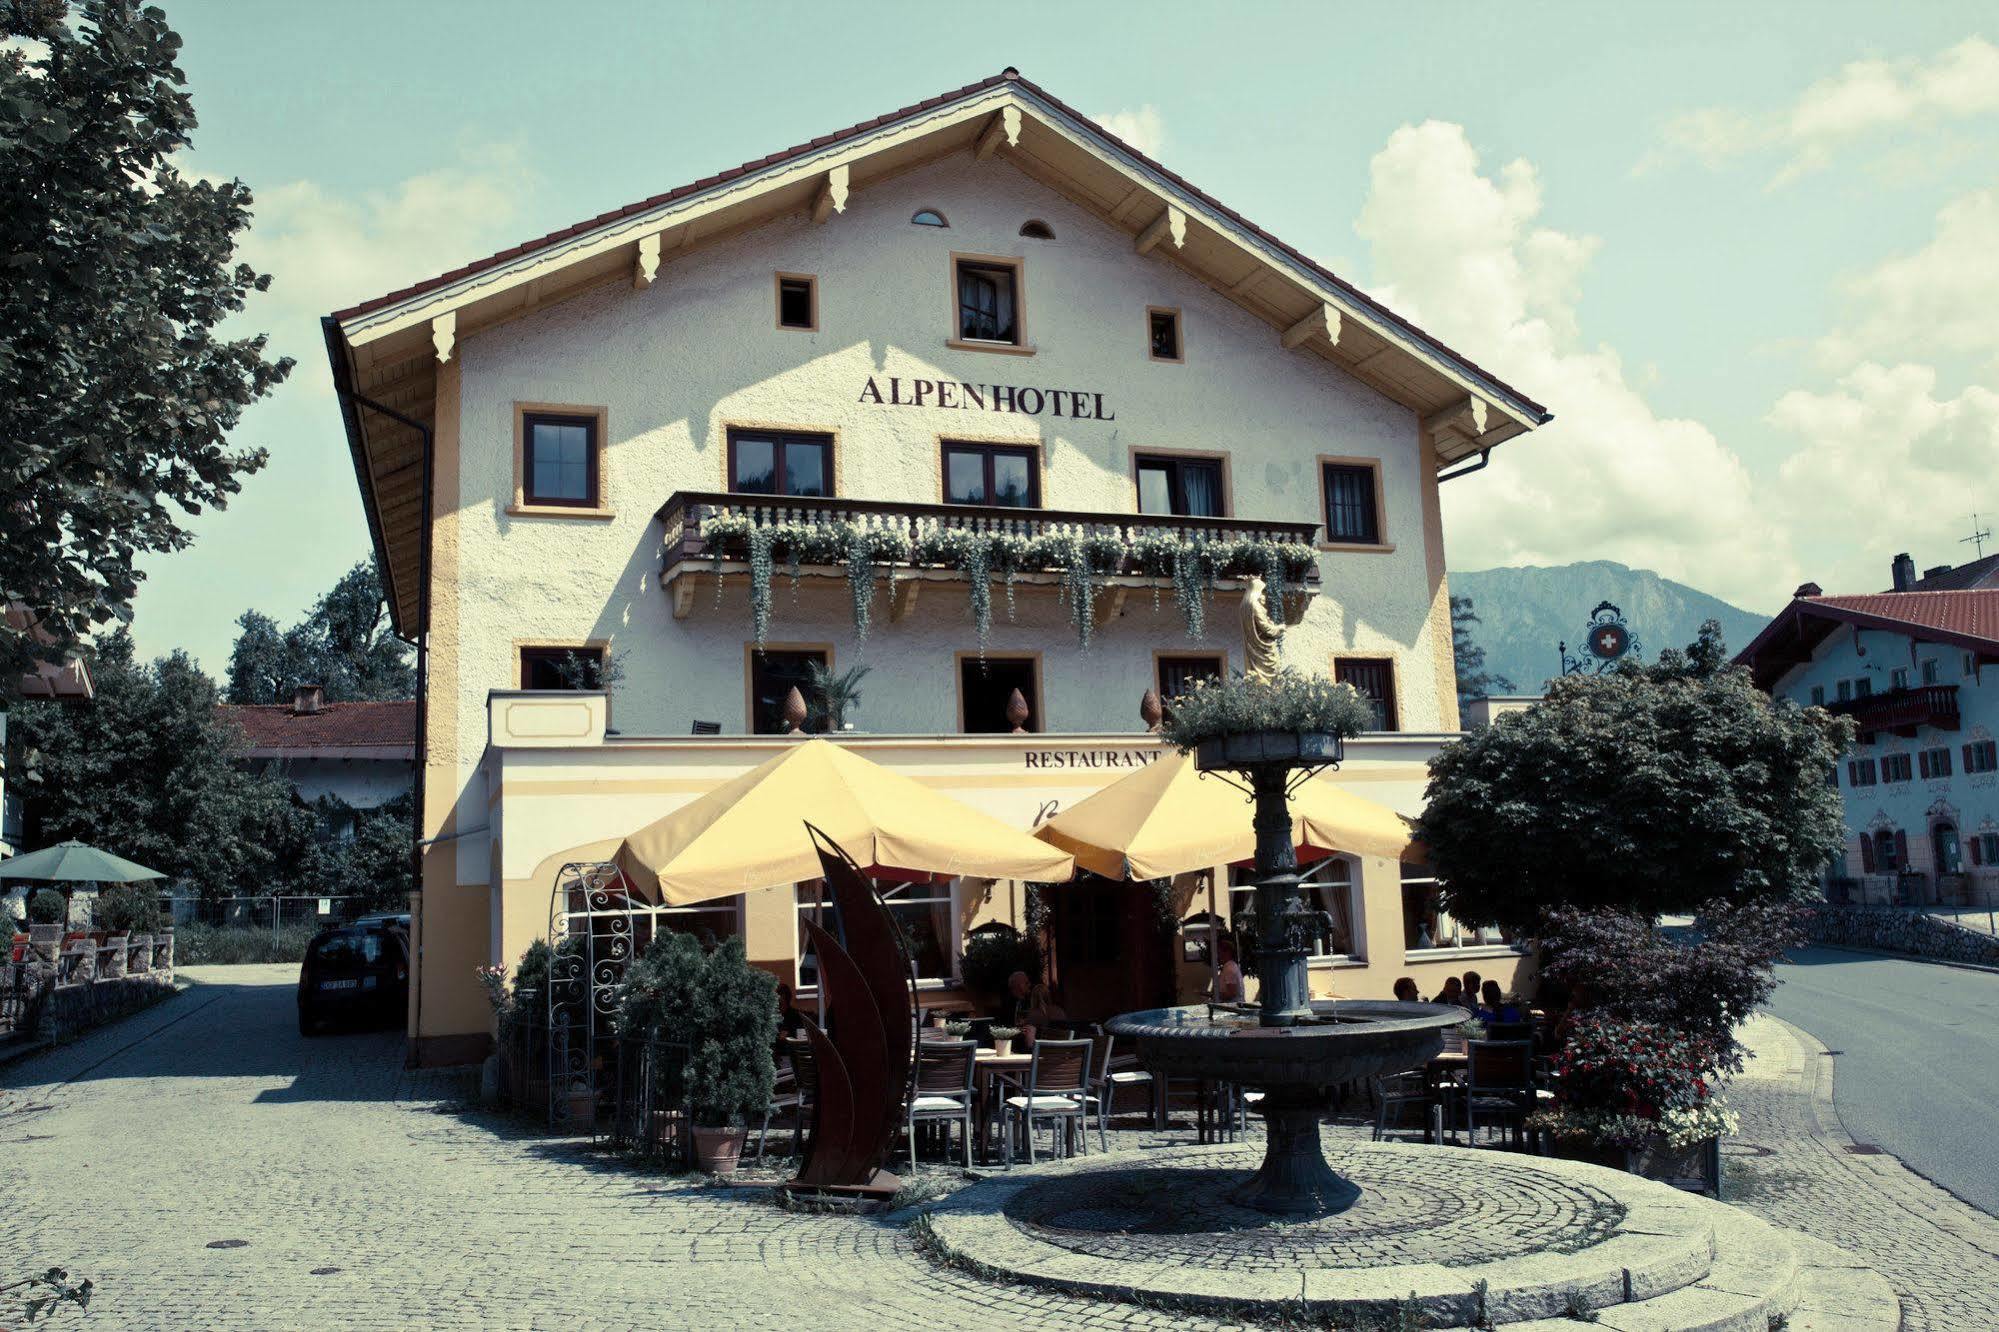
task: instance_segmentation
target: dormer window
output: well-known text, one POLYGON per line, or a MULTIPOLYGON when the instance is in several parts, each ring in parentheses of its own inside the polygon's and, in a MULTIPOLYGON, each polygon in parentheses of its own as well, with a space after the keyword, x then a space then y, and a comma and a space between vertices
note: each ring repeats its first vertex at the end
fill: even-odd
POLYGON ((1018 234, 1023 237, 1040 240, 1052 240, 1056 237, 1051 227, 1046 223, 1038 219, 1031 219, 1023 224, 1018 234))
POLYGON ((910 220, 913 225, 941 228, 946 228, 950 225, 941 213, 935 210, 926 208, 919 210, 913 214, 910 220))

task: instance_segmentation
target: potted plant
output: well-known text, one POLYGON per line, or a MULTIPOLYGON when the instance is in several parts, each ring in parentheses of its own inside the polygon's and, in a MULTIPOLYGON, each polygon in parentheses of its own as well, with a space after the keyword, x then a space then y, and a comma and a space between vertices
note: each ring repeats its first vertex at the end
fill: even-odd
POLYGON ((1671 1183, 1695 1182, 1703 1191, 1719 1196, 1719 1140, 1736 1129, 1739 1121, 1715 1091, 1719 1054, 1710 1042, 1662 1026, 1591 1011, 1574 1022, 1567 1042, 1552 1060, 1555 1103, 1530 1115, 1527 1125, 1545 1135, 1558 1155, 1610 1166, 1671 1183))
POLYGON ((947 1036, 953 1040, 962 1040, 967 1038, 972 1030, 971 1022, 959 1020, 950 1020, 943 1024, 947 1036))
POLYGON ((1374 723, 1371 707, 1351 685, 1286 668, 1265 679, 1238 676, 1226 682, 1202 682, 1174 701, 1161 724, 1162 738, 1184 751, 1193 751, 1202 770, 1258 768, 1271 765, 1312 766, 1339 762, 1345 738, 1361 733, 1374 723))
POLYGON ((692 936, 670 931, 652 945, 630 969, 619 990, 615 1025, 620 1034, 656 1042, 667 1097, 683 1099, 692 1121, 695 1166, 705 1172, 725 1176, 734 1172, 751 1117, 760 1116, 769 1104, 775 1080, 774 1053, 778 1021, 775 977, 747 962, 740 938, 726 938, 708 952, 692 936))
POLYGON ((995 1055, 1002 1057, 1011 1056, 1013 1042, 1021 1033, 1020 1028, 994 1025, 990 1030, 995 1055))

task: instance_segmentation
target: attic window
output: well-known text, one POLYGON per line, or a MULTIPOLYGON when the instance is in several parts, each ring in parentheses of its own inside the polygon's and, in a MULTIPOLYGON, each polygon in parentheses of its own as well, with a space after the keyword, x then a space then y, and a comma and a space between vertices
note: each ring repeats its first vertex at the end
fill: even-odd
POLYGON ((948 227, 948 222, 940 212, 927 208, 916 211, 910 219, 913 225, 943 228, 948 227))
POLYGON ((1041 240, 1052 240, 1056 238, 1051 227, 1046 223, 1038 219, 1032 219, 1023 224, 1018 234, 1023 237, 1041 240))

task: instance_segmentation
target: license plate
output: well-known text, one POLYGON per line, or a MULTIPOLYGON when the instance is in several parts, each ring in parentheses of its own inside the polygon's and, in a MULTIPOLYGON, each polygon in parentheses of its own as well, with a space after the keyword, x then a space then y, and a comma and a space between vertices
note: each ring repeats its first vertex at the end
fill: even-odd
POLYGON ((323 991, 347 990, 357 988, 359 984, 358 979, 345 979, 341 980, 321 981, 319 988, 323 991))

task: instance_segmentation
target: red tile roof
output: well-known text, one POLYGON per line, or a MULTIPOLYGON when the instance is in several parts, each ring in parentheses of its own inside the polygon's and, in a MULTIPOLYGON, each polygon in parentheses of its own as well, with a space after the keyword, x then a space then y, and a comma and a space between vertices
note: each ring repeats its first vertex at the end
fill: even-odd
POLYGON ((296 751, 399 747, 414 755, 417 708, 415 700, 390 701, 326 703, 315 713, 297 713, 292 705, 218 705, 218 713, 241 728, 248 751, 296 751))
POLYGON ((1009 81, 1032 93, 1189 194, 1217 214, 1246 229, 1391 324, 1513 398, 1544 421, 1553 418, 1542 405, 1358 289, 1294 247, 1277 238, 1177 174, 1164 167, 1010 68, 1003 72, 650 197, 579 222, 422 281, 334 313, 332 320, 344 321, 451 284, 591 230, 872 131, 1009 81))
POLYGON ((1999 651, 1999 588, 1801 597, 1803 604, 1839 613, 1837 618, 1875 621, 1983 641, 1992 648, 1999 651))

